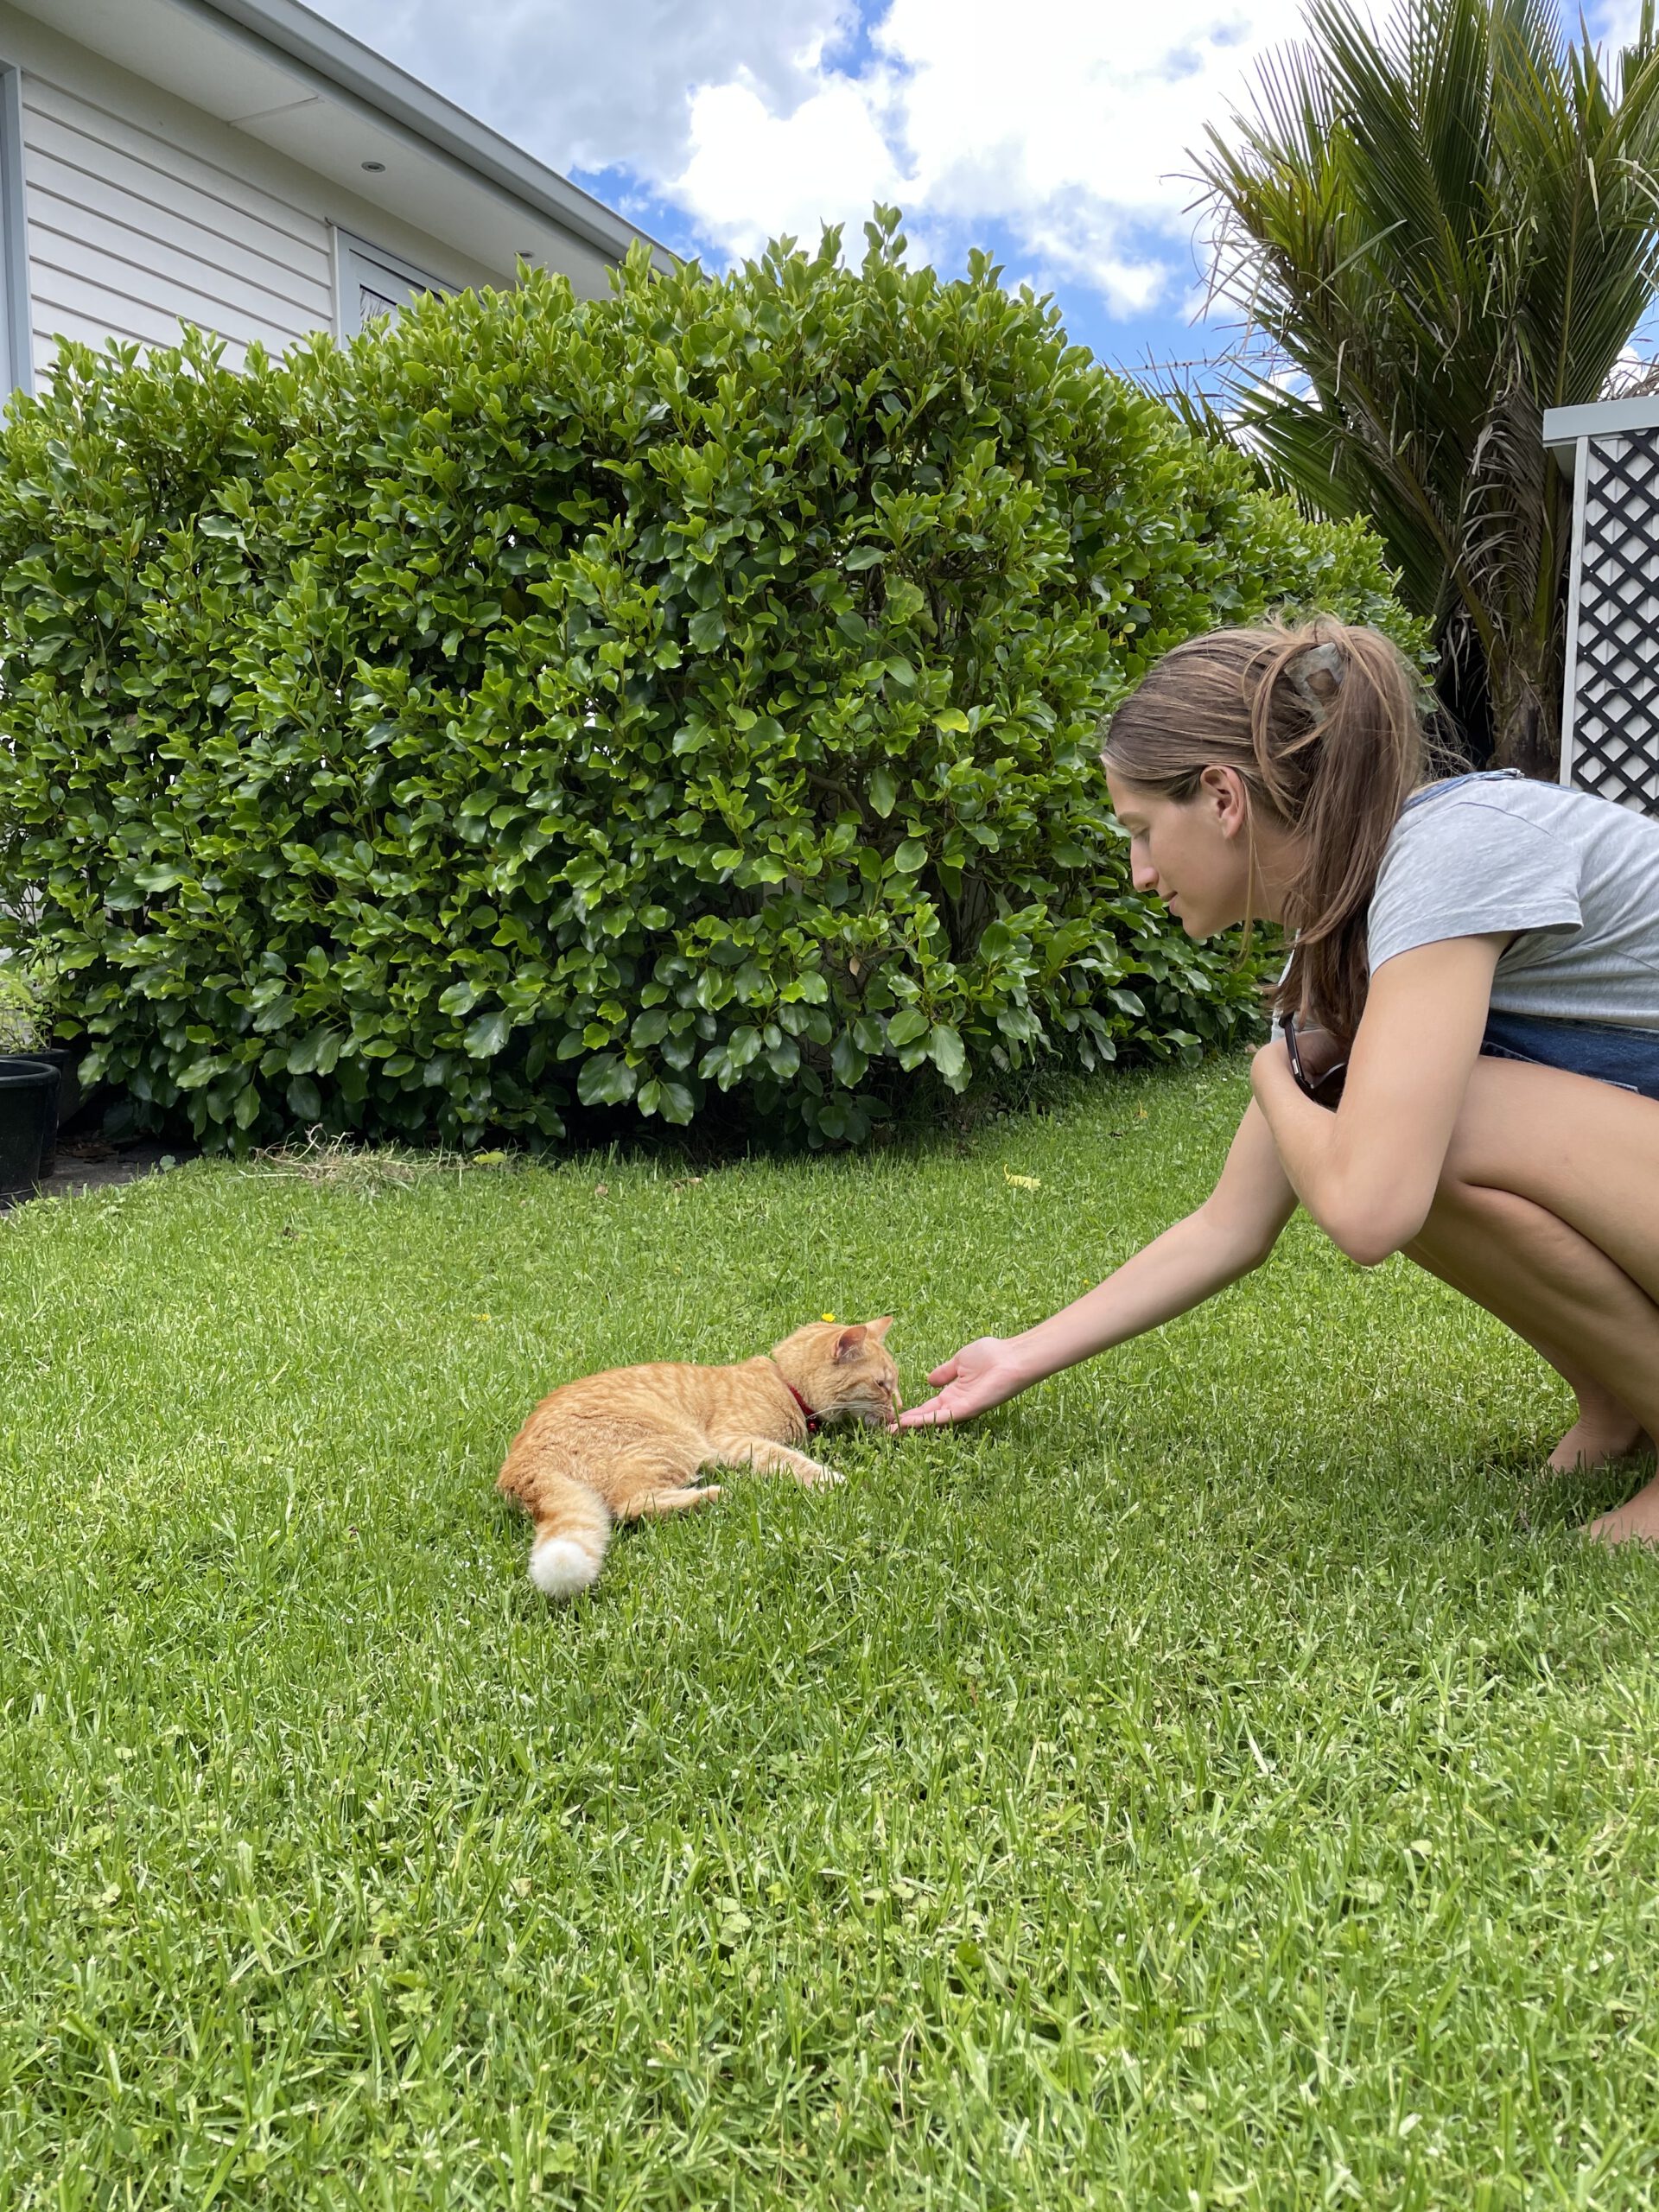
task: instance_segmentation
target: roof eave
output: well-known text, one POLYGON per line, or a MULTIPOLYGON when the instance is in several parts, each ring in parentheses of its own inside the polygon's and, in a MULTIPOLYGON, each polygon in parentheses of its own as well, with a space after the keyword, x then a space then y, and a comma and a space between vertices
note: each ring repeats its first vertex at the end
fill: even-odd
POLYGON ((1543 419, 1543 442, 1563 472, 1569 479, 1574 474, 1579 440, 1588 437, 1600 437, 1659 428, 1659 394, 1620 400, 1606 400, 1546 410, 1543 419))
POLYGON ((416 137, 608 256, 620 260, 635 242, 644 242, 664 274, 677 265, 674 256, 659 242, 402 69, 295 0, 173 0, 174 4, 219 16, 291 60, 346 94, 384 115, 416 137))

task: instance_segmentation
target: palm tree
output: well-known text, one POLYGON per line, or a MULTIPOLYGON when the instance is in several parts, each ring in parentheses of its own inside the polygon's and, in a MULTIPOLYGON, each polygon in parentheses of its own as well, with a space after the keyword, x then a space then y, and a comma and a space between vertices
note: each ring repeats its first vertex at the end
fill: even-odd
POLYGON ((1652 0, 1644 0, 1637 35, 1607 73, 1587 34, 1567 45, 1550 0, 1408 0, 1381 33, 1343 0, 1310 0, 1307 41, 1262 69, 1255 106, 1195 157, 1218 222, 1215 288, 1268 343, 1281 374, 1236 376, 1233 434, 1274 481, 1318 512, 1370 518, 1399 569, 1404 596, 1431 623, 1444 658, 1443 689, 1488 702, 1494 759, 1541 774, 1555 771, 1572 496, 1541 448, 1542 410, 1597 398, 1653 298, 1659 271, 1659 64, 1652 0))

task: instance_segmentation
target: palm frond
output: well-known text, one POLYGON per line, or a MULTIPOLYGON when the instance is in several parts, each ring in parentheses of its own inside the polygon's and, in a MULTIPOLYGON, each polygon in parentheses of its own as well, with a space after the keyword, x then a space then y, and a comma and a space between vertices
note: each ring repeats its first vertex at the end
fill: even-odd
POLYGON ((1274 480, 1317 512, 1369 515, 1384 541, 1409 601, 1443 629, 1479 639, 1503 748, 1537 726, 1540 698, 1553 703, 1560 653, 1566 501, 1541 449, 1541 410, 1599 395, 1659 285, 1659 50, 1653 0, 1645 0, 1635 37, 1608 68, 1587 33, 1566 43, 1551 0, 1408 0, 1381 31, 1344 0, 1310 0, 1307 39, 1262 67, 1252 101, 1195 156, 1217 223, 1213 293, 1242 312, 1306 381, 1303 391, 1241 374, 1226 411, 1231 434, 1274 480))

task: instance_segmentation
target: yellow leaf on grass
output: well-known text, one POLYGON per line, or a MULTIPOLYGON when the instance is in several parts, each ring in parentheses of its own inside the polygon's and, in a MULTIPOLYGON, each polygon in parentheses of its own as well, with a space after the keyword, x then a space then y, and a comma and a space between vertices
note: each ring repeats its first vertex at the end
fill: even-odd
POLYGON ((1002 1171, 1005 1181, 1010 1185, 1022 1189, 1037 1190, 1041 1187, 1041 1179, 1036 1177, 1013 1173, 1005 1165, 1002 1171))
POLYGON ((825 1313, 821 1315, 821 1320, 826 1323, 835 1323, 836 1317, 831 1313, 825 1313))

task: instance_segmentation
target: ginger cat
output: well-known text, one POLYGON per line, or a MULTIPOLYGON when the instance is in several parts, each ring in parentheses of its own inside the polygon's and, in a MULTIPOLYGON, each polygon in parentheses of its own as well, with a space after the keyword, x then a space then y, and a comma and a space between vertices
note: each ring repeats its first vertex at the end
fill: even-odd
POLYGON ((568 1597, 592 1585, 600 1571, 612 1522, 701 1507, 720 1496, 718 1485, 686 1486, 705 1467, 720 1465, 791 1475, 806 1487, 842 1479, 798 1449, 820 1424, 849 1418, 891 1427, 901 1404, 896 1365, 884 1346, 891 1316, 866 1324, 811 1323, 795 1331, 766 1355, 727 1367, 663 1363, 608 1370, 567 1383, 543 1399, 515 1440, 497 1483, 499 1491, 521 1503, 536 1522, 530 1577, 550 1597, 568 1597))

